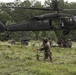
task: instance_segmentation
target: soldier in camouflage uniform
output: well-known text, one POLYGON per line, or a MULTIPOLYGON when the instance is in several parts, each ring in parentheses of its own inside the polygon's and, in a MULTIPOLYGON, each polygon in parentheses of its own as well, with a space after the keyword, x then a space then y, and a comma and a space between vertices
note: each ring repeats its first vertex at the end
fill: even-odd
POLYGON ((47 57, 49 57, 51 63, 52 61, 52 51, 50 49, 50 44, 47 38, 44 38, 43 41, 43 47, 38 49, 36 49, 42 51, 43 49, 44 53, 44 61, 49 58, 47 57))
POLYGON ((63 40, 62 39, 58 39, 57 45, 58 43, 59 47, 60 47, 64 46, 62 44, 63 40))
POLYGON ((63 44, 63 48, 67 48, 67 39, 64 38, 62 44, 63 44))
POLYGON ((67 47, 70 48, 72 47, 72 43, 71 39, 68 39, 67 42, 67 47))
POLYGON ((67 48, 71 48, 72 47, 72 43, 71 39, 62 38, 64 39, 59 39, 57 43, 59 46, 60 47, 67 48))

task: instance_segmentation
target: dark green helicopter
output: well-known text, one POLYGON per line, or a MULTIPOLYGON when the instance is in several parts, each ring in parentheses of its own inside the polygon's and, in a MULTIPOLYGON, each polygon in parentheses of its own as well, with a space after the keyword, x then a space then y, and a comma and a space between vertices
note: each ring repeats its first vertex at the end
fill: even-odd
POLYGON ((53 13, 49 13, 38 16, 36 16, 24 22, 21 22, 19 23, 6 26, 1 23, 3 22, 0 22, 0 31, 45 31, 49 30, 47 31, 54 30, 62 30, 64 35, 68 34, 70 31, 70 30, 75 29, 76 29, 76 17, 70 14, 60 13, 60 11, 72 10, 76 10, 76 9, 63 9, 59 8, 59 3, 58 5, 59 1, 57 0, 52 0, 52 3, 53 7, 51 8, 39 8, 27 7, 29 8, 23 7, 2 7, 5 8, 20 8, 32 10, 42 10, 46 11, 44 10, 49 11, 56 11, 53 13), (56 20, 60 22, 56 25, 52 24, 54 23, 52 22, 56 20))

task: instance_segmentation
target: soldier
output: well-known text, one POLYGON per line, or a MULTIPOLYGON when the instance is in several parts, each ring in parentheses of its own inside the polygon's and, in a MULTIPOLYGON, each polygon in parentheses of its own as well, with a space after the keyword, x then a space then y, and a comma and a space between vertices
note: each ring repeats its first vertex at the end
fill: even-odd
POLYGON ((52 48, 52 42, 53 41, 49 40, 50 45, 52 48))
POLYGON ((67 43, 67 47, 70 48, 72 47, 72 43, 71 39, 68 39, 67 43))
POLYGON ((63 48, 67 48, 67 40, 68 39, 64 38, 62 44, 63 44, 63 48))
POLYGON ((43 47, 38 49, 36 49, 42 51, 43 49, 44 53, 44 61, 49 58, 47 57, 49 57, 51 63, 52 61, 52 51, 50 49, 50 44, 47 38, 44 38, 43 41, 43 47))
POLYGON ((64 46, 63 45, 62 43, 63 43, 62 37, 61 39, 59 39, 57 43, 59 46, 60 47, 64 46))

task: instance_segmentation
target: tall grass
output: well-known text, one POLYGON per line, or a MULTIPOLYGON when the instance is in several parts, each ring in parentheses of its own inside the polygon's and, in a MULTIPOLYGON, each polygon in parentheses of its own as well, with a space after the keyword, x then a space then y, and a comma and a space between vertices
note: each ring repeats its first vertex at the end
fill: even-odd
POLYGON ((63 75, 76 75, 76 49, 74 48, 61 48, 59 47, 51 48, 52 50, 53 56, 52 54, 53 62, 53 63, 48 62, 44 62, 43 60, 43 56, 44 56, 43 52, 39 52, 40 57, 40 61, 37 61, 36 58, 36 48, 40 46, 30 45, 31 46, 20 45, 22 44, 11 45, 10 43, 6 42, 0 42, 1 43, 0 46, 0 75, 60 75, 58 74, 63 75))

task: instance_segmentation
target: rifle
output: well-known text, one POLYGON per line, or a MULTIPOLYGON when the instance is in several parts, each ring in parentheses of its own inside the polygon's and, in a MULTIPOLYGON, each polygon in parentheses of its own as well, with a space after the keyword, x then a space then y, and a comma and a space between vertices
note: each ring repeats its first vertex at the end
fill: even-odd
POLYGON ((39 60, 39 53, 37 49, 37 52, 36 59, 39 60))

